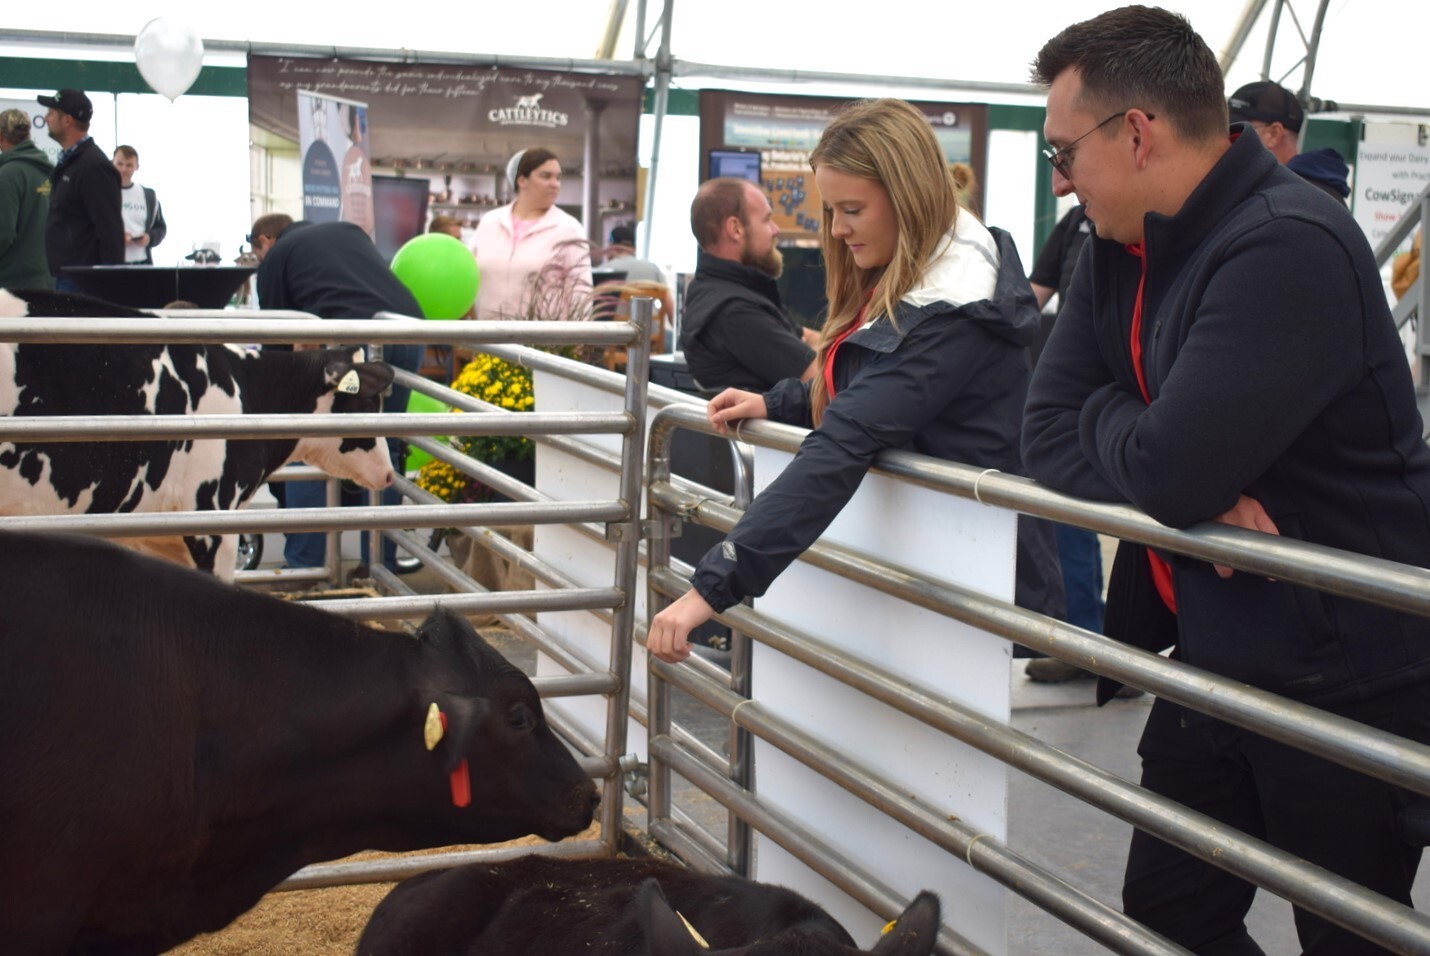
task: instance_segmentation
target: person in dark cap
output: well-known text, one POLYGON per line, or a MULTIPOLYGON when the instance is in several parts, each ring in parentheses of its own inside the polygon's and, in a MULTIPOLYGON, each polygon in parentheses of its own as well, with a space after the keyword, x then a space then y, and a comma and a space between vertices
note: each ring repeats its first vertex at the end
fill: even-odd
POLYGON ((1300 152, 1299 135, 1305 120, 1304 109, 1296 96, 1278 84, 1268 81, 1260 81, 1240 87, 1228 99, 1230 122, 1247 122, 1280 163, 1346 205, 1350 190, 1348 183, 1349 168, 1340 153, 1328 147, 1305 153, 1300 152))
POLYGON ((1276 157, 1278 162, 1284 165, 1299 152, 1299 136, 1305 117, 1303 106, 1294 94, 1278 84, 1270 81, 1258 81, 1240 87, 1227 99, 1231 123, 1244 122, 1250 124, 1265 145, 1276 157))
POLYGON ((57 291, 80 292, 73 279, 62 273, 67 266, 120 265, 125 261, 120 177, 106 153, 88 135, 94 107, 83 91, 62 88, 53 96, 39 96, 36 101, 48 108, 44 119, 49 136, 63 148, 52 176, 49 215, 46 233, 46 252, 50 270, 55 277, 57 291))

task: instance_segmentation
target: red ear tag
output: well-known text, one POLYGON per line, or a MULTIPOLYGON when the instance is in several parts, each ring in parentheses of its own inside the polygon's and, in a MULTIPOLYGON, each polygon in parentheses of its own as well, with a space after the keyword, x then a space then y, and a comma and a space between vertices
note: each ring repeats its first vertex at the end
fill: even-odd
MULTIPOLYGON (((465 808, 471 804, 471 792, 469 768, 468 762, 464 757, 449 775, 449 781, 452 804, 458 808, 465 808)), ((440 711, 438 715, 445 733, 448 721, 446 713, 440 711)))

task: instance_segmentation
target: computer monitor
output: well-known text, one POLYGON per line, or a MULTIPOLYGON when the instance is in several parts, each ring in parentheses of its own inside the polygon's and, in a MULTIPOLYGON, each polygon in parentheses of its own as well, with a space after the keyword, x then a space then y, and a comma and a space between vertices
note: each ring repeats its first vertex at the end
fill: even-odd
POLYGON ((748 149, 710 149, 709 154, 709 178, 728 177, 744 179, 757 185, 761 185, 761 155, 758 150, 748 149))
POLYGON ((381 256, 389 262, 403 244, 425 231, 431 182, 422 176, 404 177, 373 175, 372 180, 374 218, 374 241, 381 256))

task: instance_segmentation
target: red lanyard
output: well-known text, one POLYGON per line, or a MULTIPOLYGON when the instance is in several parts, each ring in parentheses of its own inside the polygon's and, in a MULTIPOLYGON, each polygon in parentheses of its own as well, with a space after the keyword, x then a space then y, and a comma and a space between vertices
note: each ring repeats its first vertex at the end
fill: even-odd
MULTIPOLYGON (((1141 264, 1141 273, 1134 303, 1130 336, 1130 349, 1135 376, 1144 402, 1150 406, 1151 400, 1145 377, 1142 359, 1142 335, 1143 299, 1146 274, 1145 248, 1142 243, 1126 244, 1125 250, 1138 258, 1141 264)), ((1170 565, 1149 549, 1147 553, 1154 584, 1164 604, 1175 614, 1177 609, 1170 565)))
POLYGON ((831 345, 827 353, 823 374, 828 399, 832 401, 835 395, 834 370, 836 353, 841 344, 852 334, 863 326, 869 302, 872 298, 872 290, 867 297, 856 318, 836 339, 831 345))

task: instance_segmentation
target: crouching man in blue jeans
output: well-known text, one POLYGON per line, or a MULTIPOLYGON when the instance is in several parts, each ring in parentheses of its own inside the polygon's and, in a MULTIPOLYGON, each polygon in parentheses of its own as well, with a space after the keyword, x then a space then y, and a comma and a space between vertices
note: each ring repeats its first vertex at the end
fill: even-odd
MULTIPOLYGON (((369 319, 382 310, 422 318, 424 314, 412 293, 393 274, 364 230, 349 222, 296 222, 283 213, 262 216, 254 223, 249 241, 260 262, 256 281, 261 309, 306 311, 324 318, 369 319)), ((324 566, 326 534, 314 532, 286 534, 285 563, 294 569, 324 566)), ((288 482, 284 494, 284 507, 317 508, 326 505, 325 482, 288 482)), ((382 348, 382 359, 396 368, 415 373, 420 369, 423 346, 393 343, 382 348)), ((383 412, 405 412, 410 389, 395 383, 383 401, 383 412)), ((398 439, 388 439, 394 466, 400 469, 405 457, 405 443, 398 439)), ((382 559, 388 570, 397 570, 395 544, 384 539, 382 559)), ((401 493, 390 487, 381 494, 383 505, 400 504, 401 493)), ((361 537, 362 563, 369 564, 368 535, 361 537)), ((364 503, 366 492, 348 501, 345 493, 344 503, 364 503)))

